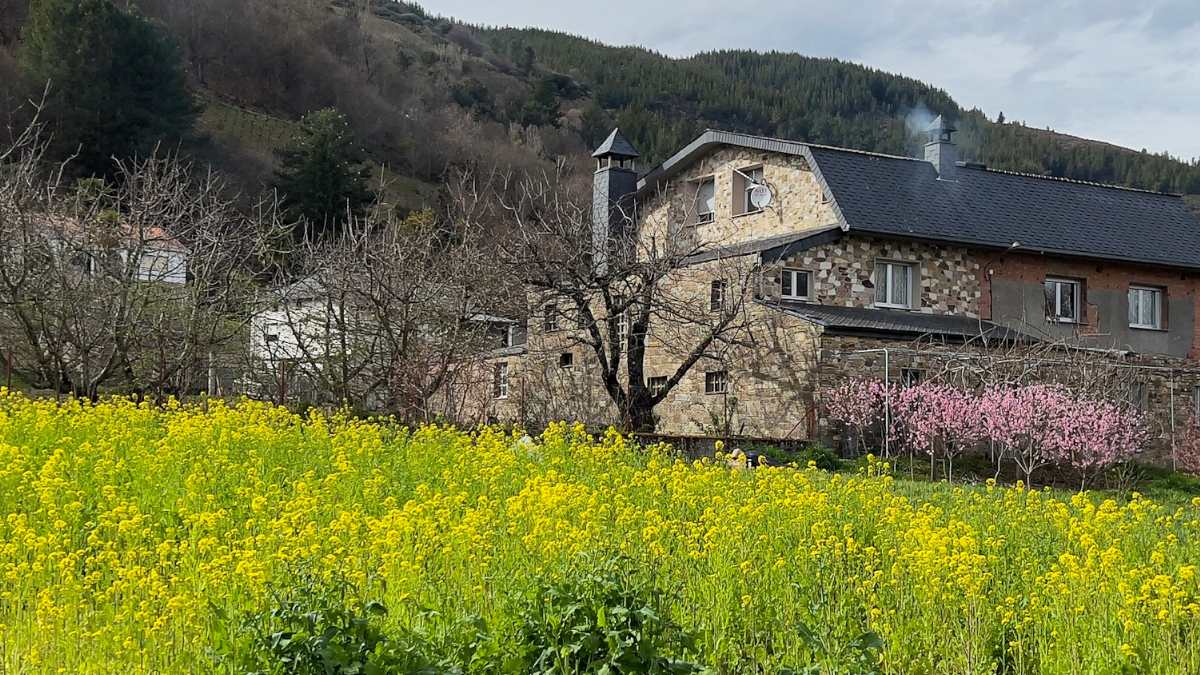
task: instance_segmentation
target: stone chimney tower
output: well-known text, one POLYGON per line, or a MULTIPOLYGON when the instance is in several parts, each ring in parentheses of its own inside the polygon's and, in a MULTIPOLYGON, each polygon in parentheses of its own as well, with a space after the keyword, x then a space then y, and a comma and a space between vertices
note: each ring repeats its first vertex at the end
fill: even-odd
POLYGON ((956 129, 948 123, 939 114, 928 127, 928 140, 924 147, 925 159, 933 165, 938 174, 939 180, 956 180, 957 148, 953 141, 952 136, 956 129))
POLYGON ((640 154, 618 129, 614 129, 592 155, 598 161, 593 183, 593 242, 594 262, 601 271, 605 268, 610 257, 621 254, 635 222, 635 207, 634 196, 637 186, 637 177, 635 161, 640 154))

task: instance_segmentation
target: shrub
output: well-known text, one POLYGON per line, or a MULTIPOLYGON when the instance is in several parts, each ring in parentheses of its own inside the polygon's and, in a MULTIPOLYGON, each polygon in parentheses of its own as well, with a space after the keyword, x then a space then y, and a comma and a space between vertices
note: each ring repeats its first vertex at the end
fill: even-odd
POLYGON ((603 564, 597 571, 584 571, 543 589, 525 608, 521 616, 523 642, 529 648, 526 672, 536 674, 594 673, 603 674, 645 673, 654 674, 700 672, 699 666, 675 657, 696 651, 693 639, 666 615, 663 594, 648 583, 622 568, 633 568, 633 561, 618 560, 603 564))
MULTIPOLYGON (((359 607, 354 604, 354 590, 345 580, 323 583, 303 573, 294 585, 272 591, 270 608, 242 617, 233 634, 225 639, 226 651, 217 659, 246 673, 277 672, 300 675, 382 675, 386 673, 407 673, 413 675, 433 675, 457 672, 451 664, 430 658, 416 640, 395 640, 384 633, 379 620, 387 614, 387 608, 379 601, 369 601, 359 607)), ((217 608, 219 616, 229 622, 225 613, 217 608)))

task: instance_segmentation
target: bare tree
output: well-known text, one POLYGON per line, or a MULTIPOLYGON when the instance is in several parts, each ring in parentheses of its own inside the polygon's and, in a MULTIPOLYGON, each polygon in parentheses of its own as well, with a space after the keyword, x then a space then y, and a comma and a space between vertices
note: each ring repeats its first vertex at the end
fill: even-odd
POLYGON ((591 368, 626 429, 651 432, 655 426, 654 410, 699 362, 725 362, 730 349, 746 343, 760 272, 753 256, 740 256, 718 244, 673 232, 658 238, 628 226, 600 240, 594 239, 592 195, 588 190, 572 182, 571 173, 561 170, 553 175, 463 174, 451 188, 454 201, 463 206, 463 219, 489 219, 499 235, 499 262, 515 285, 527 289, 531 322, 542 322, 557 344, 583 346, 592 359, 591 368), (647 355, 657 364, 670 364, 670 373, 652 383, 647 381, 647 355))
POLYGON ((47 166, 43 161, 44 139, 35 118, 0 155, 0 325, 17 369, 35 386, 94 399, 106 385, 139 393, 183 393, 195 388, 213 350, 240 334, 239 311, 249 296, 252 267, 260 254, 259 229, 234 210, 220 181, 211 174, 198 174, 174 157, 156 157, 120 166, 117 184, 86 180, 70 187, 63 182, 61 166, 47 166))
POLYGON ((385 208, 374 208, 369 215, 351 219, 341 235, 314 243, 304 243, 291 253, 295 265, 264 298, 255 331, 274 331, 269 345, 264 334, 253 336, 258 345, 258 360, 265 356, 274 366, 253 365, 268 376, 289 377, 295 385, 303 382, 317 402, 350 405, 364 409, 385 410, 415 421, 430 420, 436 413, 429 401, 465 361, 498 344, 486 323, 471 319, 485 310, 483 303, 496 291, 475 232, 423 211, 402 219, 385 208))

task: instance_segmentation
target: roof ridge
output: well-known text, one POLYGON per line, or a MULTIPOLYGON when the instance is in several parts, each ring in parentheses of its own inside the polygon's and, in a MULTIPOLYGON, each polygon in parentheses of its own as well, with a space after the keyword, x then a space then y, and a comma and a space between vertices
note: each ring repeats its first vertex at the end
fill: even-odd
POLYGON ((845 147, 822 144, 780 137, 746 133, 709 128, 705 131, 773 141, 784 143, 828 150, 846 152, 891 159, 895 159, 918 162, 924 162, 925 160, 918 158, 845 147))
MULTIPOLYGON (((993 168, 986 166, 971 166, 972 162, 963 162, 962 168, 985 171, 1000 174, 1052 180, 1066 183, 1093 186, 1162 196, 1181 197, 1183 193, 1165 192, 1116 184, 1031 173, 993 168)), ((812 148, 856 154, 868 156, 917 162, 927 162, 921 158, 809 142, 779 137, 709 128, 705 131, 773 141, 812 148)))
POLYGON ((1066 183, 1106 188, 1131 192, 1172 197, 1183 197, 1182 193, 1165 192, 1115 184, 1069 178, 1049 175, 992 168, 987 166, 979 167, 966 166, 965 168, 998 174, 1056 181, 1066 183))

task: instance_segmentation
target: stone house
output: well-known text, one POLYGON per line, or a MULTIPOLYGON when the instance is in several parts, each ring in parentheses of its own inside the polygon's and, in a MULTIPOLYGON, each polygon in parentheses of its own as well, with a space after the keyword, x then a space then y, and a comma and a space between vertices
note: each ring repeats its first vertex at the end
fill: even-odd
MULTIPOLYGON (((631 168, 637 152, 616 130, 595 154, 599 163, 594 180, 596 251, 605 251, 604 237, 627 227, 641 240, 697 243, 704 252, 671 280, 716 296, 730 265, 757 275, 745 307, 756 318, 741 346, 699 362, 655 409, 658 433, 674 435, 735 435, 768 439, 812 439, 826 434, 818 393, 823 382, 856 375, 908 382, 944 373, 947 360, 982 359, 1019 345, 1054 344, 1066 351, 1083 350, 1129 375, 1131 395, 1160 421, 1165 435, 1180 428, 1200 405, 1200 242, 1196 222, 1179 196, 996 170, 957 160, 952 127, 939 118, 930 126, 923 158, 902 157, 710 130, 643 175, 631 168)), ((500 421, 530 419, 531 398, 541 398, 550 417, 579 418, 602 425, 617 416, 588 369, 589 353, 567 351, 559 336, 571 330, 568 317, 556 317, 533 299, 526 340, 509 342, 483 362, 466 391, 474 391, 478 416, 500 421)), ((668 326, 651 326, 647 338, 646 375, 650 388, 678 362, 663 334, 668 326)))

